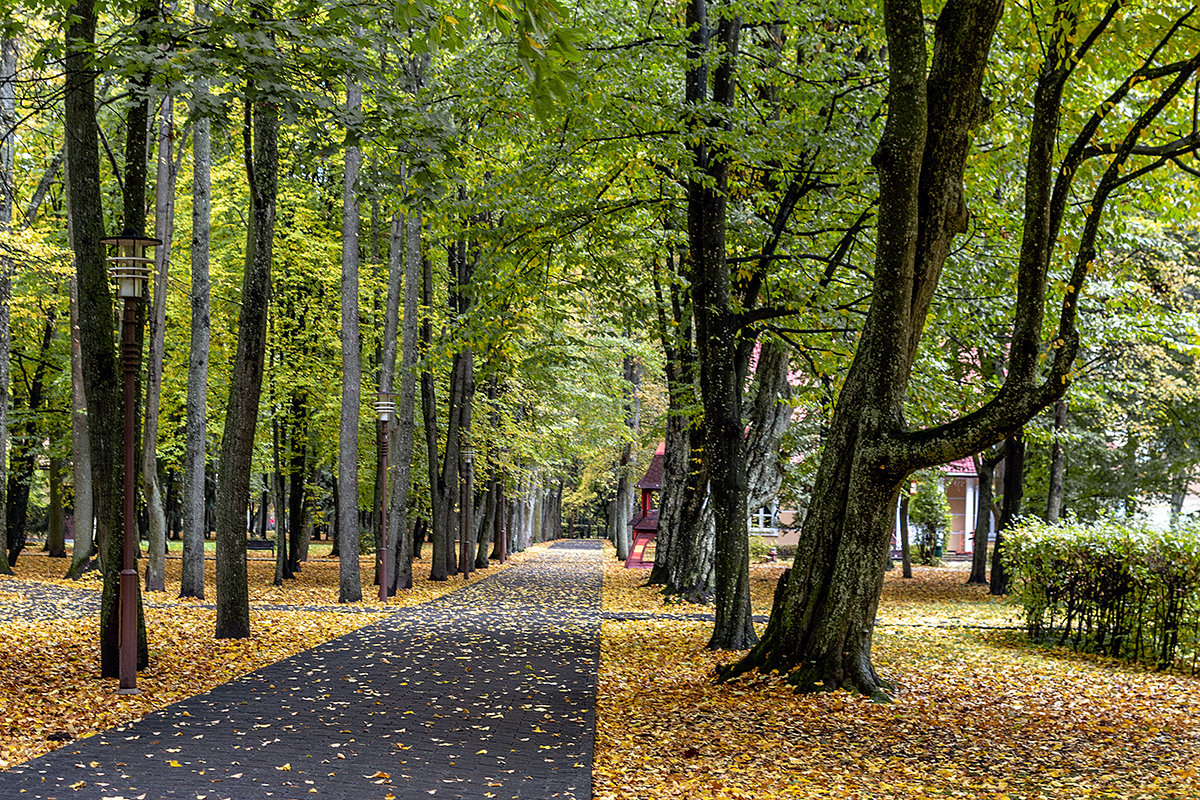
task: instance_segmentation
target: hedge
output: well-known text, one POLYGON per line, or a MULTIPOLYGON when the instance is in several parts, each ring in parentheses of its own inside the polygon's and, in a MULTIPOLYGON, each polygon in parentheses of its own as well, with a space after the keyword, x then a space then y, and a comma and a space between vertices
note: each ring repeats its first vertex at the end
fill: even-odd
POLYGON ((1031 638, 1164 668, 1190 668, 1195 675, 1200 650, 1200 523, 1161 532, 1108 520, 1089 525, 1067 522, 1051 526, 1028 518, 1006 532, 1001 555, 1014 580, 1014 597, 1025 609, 1027 630, 1031 638))

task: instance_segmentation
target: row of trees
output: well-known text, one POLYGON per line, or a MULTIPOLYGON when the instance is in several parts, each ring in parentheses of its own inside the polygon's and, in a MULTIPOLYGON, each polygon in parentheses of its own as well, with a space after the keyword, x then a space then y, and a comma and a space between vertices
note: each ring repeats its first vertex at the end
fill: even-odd
MULTIPOLYGON (((249 634, 244 569, 248 503, 273 504, 279 524, 278 582, 298 570, 306 519, 333 529, 340 553, 359 552, 363 510, 379 507, 371 395, 383 391, 399 406, 382 443, 392 466, 386 539, 396 558, 387 591, 410 584, 412 531, 429 531, 434 579, 483 565, 500 520, 551 484, 569 526, 609 526, 622 550, 633 490, 653 442, 666 439, 656 581, 673 593, 716 601, 712 648, 753 649, 728 675, 754 668, 787 670, 800 686, 846 686, 880 698, 887 690, 870 663, 870 639, 897 493, 914 471, 975 454, 994 467, 1002 440, 1007 474, 1059 491, 1067 452, 1082 453, 1086 426, 1109 433, 1134 373, 1169 378, 1190 398, 1188 337, 1149 334, 1190 313, 1187 233, 1164 200, 1190 191, 1167 167, 1194 168, 1195 15, 1183 6, 1041 1, 1005 11, 997 0, 951 0, 931 11, 907 0, 758 5, 690 0, 680 7, 479 3, 465 6, 282 3, 104 8, 84 1, 12 7, 5 33, 6 273, 13 276, 14 383, 9 508, 20 508, 43 440, 72 473, 78 571, 92 517, 104 553, 119 553, 119 430, 111 298, 99 238, 122 228, 163 238, 148 316, 141 475, 150 543, 147 588, 161 590, 164 538, 182 530, 185 595, 203 592, 202 542, 217 531, 218 636, 249 634), (747 511, 800 484, 806 508, 801 545, 761 643, 749 618, 747 511), (1076 382, 1098 388, 1072 393, 1071 420, 1037 440, 1030 422, 1076 382), (78 344, 62 333, 72 259, 78 287, 78 344), (1022 431, 1058 455, 1021 469, 1022 431)), ((1142 457, 1150 434, 1170 436, 1188 401, 1163 405, 1153 420, 1129 418, 1129 457, 1142 457)), ((1083 511, 1083 456, 1073 456, 1066 506, 1083 511)), ((357 559, 342 559, 340 600, 358 600, 357 559)), ((107 558, 104 624, 115 623, 115 558, 107 558)), ((1163 481, 1185 486, 1191 449, 1176 435, 1177 468, 1163 481)), ((25 522, 9 514, 9 555, 18 555, 25 522)))

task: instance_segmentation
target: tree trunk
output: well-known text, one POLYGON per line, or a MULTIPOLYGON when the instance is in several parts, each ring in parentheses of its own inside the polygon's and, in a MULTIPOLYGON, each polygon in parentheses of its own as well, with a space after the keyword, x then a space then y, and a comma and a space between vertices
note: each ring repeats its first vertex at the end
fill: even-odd
POLYGON ((55 311, 50 308, 43 329, 43 335, 32 379, 26 376, 28 393, 22 404, 20 397, 14 398, 14 411, 21 412, 16 434, 12 437, 9 456, 10 462, 7 491, 7 562, 14 566, 27 541, 27 518, 29 499, 38 454, 41 450, 42 436, 37 423, 44 399, 46 372, 50 350, 55 331, 55 311))
POLYGON ((423 272, 422 291, 421 352, 425 359, 425 367, 421 374, 421 394, 430 498, 430 526, 431 562, 429 579, 435 581, 447 580, 448 511, 443 502, 444 495, 439 468, 437 413, 434 379, 429 360, 432 354, 432 311, 433 289, 432 264, 427 257, 422 262, 423 272))
MULTIPOLYGON (((100 620, 101 673, 105 678, 118 676, 118 573, 122 552, 123 430, 119 382, 113 336, 114 309, 105 260, 99 169, 99 142, 96 118, 94 44, 97 20, 95 4, 89 0, 72 3, 67 15, 64 114, 66 136, 67 194, 79 291, 79 323, 85 393, 88 399, 89 433, 97 539, 105 543, 105 565, 100 620)), ((142 666, 148 659, 143 625, 139 624, 138 661, 142 666)), ((141 620, 140 586, 136 599, 141 620)))
MULTIPOLYGON (((247 85, 243 129, 245 157, 251 204, 238 328, 237 349, 230 382, 230 392, 221 449, 216 508, 217 615, 215 632, 216 638, 245 638, 250 636, 247 577, 245 507, 249 494, 254 443, 265 361, 265 337, 270 291, 273 237, 275 227, 278 156, 278 119, 274 105, 260 99, 252 80, 247 85)), ((252 18, 264 22, 274 14, 269 4, 256 2, 252 4, 252 18)))
MULTIPOLYGON (((198 73, 193 85, 193 156, 190 321, 182 501, 182 556, 180 597, 204 598, 204 545, 209 533, 208 508, 206 503, 207 385, 210 333, 210 294, 209 271, 211 184, 211 154, 210 119, 199 112, 209 93, 208 78, 198 73)), ((208 20, 208 3, 197 0, 195 10, 197 20, 208 20)))
POLYGON ((384 349, 381 361, 381 392, 393 392, 396 372, 397 329, 400 328, 401 362, 399 370, 400 388, 396 402, 396 413, 388 428, 388 460, 394 472, 389 484, 387 544, 393 556, 388 595, 412 587, 412 539, 409 535, 408 497, 411 480, 411 464, 415 430, 415 398, 419 296, 422 265, 420 254, 421 212, 417 203, 406 217, 393 217, 391 228, 388 291, 385 320, 384 349), (401 306, 403 306, 403 321, 401 329, 401 306))
POLYGON ((162 244, 155 249, 155 276, 150 327, 146 400, 142 448, 142 482, 149 520, 149 540, 145 587, 149 591, 165 591, 165 565, 167 529, 166 512, 158 477, 157 450, 163 363, 165 344, 166 294, 174 227, 174 200, 176 173, 173 157, 173 99, 168 95, 163 101, 159 128, 155 208, 155 231, 162 244))
POLYGON ((899 493, 899 504, 898 508, 899 528, 902 556, 902 577, 906 579, 913 579, 911 552, 911 538, 908 513, 911 495, 902 489, 899 493))
MULTIPOLYGON (((704 458, 708 468, 709 492, 715 523, 715 623, 709 649, 746 649, 759 640, 751 620, 747 523, 747 481, 741 408, 742 392, 737 366, 739 328, 733 308, 731 280, 726 254, 726 221, 728 161, 711 132, 694 144, 695 168, 703 174, 689 179, 687 190, 687 225, 693 280, 692 289, 699 359, 700 393, 705 415, 704 458)), ((707 63, 709 30, 704 0, 693 0, 688 5, 689 41, 688 101, 699 109, 707 106, 707 63)), ((733 107, 741 17, 730 14, 719 19, 715 40, 721 51, 713 76, 712 102, 720 109, 733 107)), ((729 130, 730 119, 701 121, 714 130, 729 130)), ((700 117, 712 112, 697 110, 700 117)))
POLYGON ((308 470, 308 418, 307 394, 298 390, 292 395, 290 449, 288 510, 290 550, 290 577, 294 577, 301 569, 301 562, 307 558, 307 546, 304 541, 306 497, 305 487, 308 470))
POLYGON ((989 453, 985 453, 982 459, 977 455, 973 457, 978 480, 978 498, 976 518, 974 525, 972 563, 971 570, 967 583, 972 584, 984 585, 988 583, 986 574, 988 550, 994 502, 994 484, 996 468, 1003 459, 1004 452, 1001 447, 989 453))
POLYGON ((884 14, 889 56, 889 110, 883 136, 873 159, 879 175, 878 237, 871 303, 855 356, 840 393, 820 463, 794 564, 779 582, 769 625, 758 645, 736 665, 721 672, 725 678, 752 669, 781 671, 799 688, 828 690, 845 687, 885 701, 887 686, 871 663, 871 644, 897 492, 914 469, 967 455, 1011 423, 1015 409, 1006 405, 975 426, 923 432, 915 442, 905 430, 901 411, 913 362, 936 284, 954 236, 966 229, 962 190, 970 130, 982 121, 986 105, 980 94, 990 41, 1002 11, 998 0, 952 0, 943 10, 937 24, 932 67, 927 70, 926 20, 917 0, 887 0, 884 14))
MULTIPOLYGON (((341 308, 342 397, 339 436, 339 464, 338 476, 339 492, 343 505, 338 531, 340 557, 339 566, 339 603, 359 602, 362 598, 359 570, 358 471, 358 440, 361 370, 361 347, 358 316, 359 268, 359 205, 356 194, 362 154, 356 145, 346 147, 343 190, 341 308)), ((346 113, 353 117, 360 113, 362 99, 361 88, 355 79, 347 79, 346 113)))
POLYGON ((1003 494, 1001 512, 992 559, 992 568, 989 588, 992 595, 1007 594, 1009 589, 1009 578, 1002 556, 1004 535, 1004 531, 1011 526, 1020 514, 1023 494, 1025 443, 1022 431, 1018 431, 1006 438, 1004 445, 1004 463, 1003 494))
POLYGON ((1051 524, 1058 522, 1062 515, 1065 480, 1065 453, 1063 443, 1065 437, 1067 424, 1067 403, 1065 398, 1059 398, 1054 405, 1054 437, 1051 454, 1047 500, 1046 521, 1051 524))
MULTIPOLYGON (((82 371, 82 355, 79 337, 77 276, 72 276, 70 286, 72 403, 71 426, 73 480, 74 540, 71 565, 65 578, 78 580, 86 570, 92 555, 98 552, 94 538, 95 525, 92 500, 92 478, 90 452, 88 441, 88 419, 82 371)), ((0 404, 0 414, 4 414, 3 404, 0 404)))
MULTIPOLYGON (((16 135, 16 114, 15 93, 17 58, 17 40, 4 37, 0 39, 0 232, 9 232, 12 228, 15 194, 14 162, 16 135)), ((11 260, 6 254, 0 257, 0 454, 7 452, 8 446, 9 365, 11 349, 11 286, 13 267, 11 260)), ((7 468, 5 459, 0 456, 0 574, 13 574, 7 555, 7 468)))
POLYGON ((50 558, 66 558, 65 539, 65 515, 63 505, 62 478, 62 459, 52 455, 49 459, 48 477, 49 482, 48 532, 46 542, 46 551, 50 558))

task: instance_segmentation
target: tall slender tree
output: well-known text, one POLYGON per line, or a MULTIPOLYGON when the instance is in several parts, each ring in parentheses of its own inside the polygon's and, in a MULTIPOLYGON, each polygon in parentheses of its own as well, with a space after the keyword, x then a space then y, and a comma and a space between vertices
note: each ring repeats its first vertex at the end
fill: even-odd
MULTIPOLYGON (((250 636, 246 554, 246 503, 249 496, 253 450, 264 370, 266 322, 269 302, 278 181, 278 113, 270 97, 261 92, 254 78, 247 81, 244 103, 243 151, 251 200, 237 343, 221 449, 216 506, 217 638, 244 638, 250 636)), ((256 0, 251 5, 251 21, 262 23, 268 32, 274 19, 274 8, 270 0, 256 0)), ((274 37, 270 32, 263 39, 266 49, 274 50, 274 37)), ((273 53, 259 54, 269 58, 273 53)))

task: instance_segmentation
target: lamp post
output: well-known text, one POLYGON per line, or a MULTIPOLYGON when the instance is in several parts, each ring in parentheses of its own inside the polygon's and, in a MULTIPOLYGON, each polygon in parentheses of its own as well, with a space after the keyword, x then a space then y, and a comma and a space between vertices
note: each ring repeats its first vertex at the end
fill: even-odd
POLYGON ((138 236, 127 231, 120 235, 101 239, 102 244, 117 246, 117 255, 108 258, 110 275, 117 285, 118 295, 122 301, 121 346, 124 398, 124 476, 123 547, 119 586, 119 694, 140 694, 137 685, 137 654, 135 489, 136 391, 136 380, 140 359, 140 350, 136 341, 137 303, 142 299, 153 259, 145 256, 146 248, 162 244, 160 240, 138 236))
POLYGON ((471 510, 473 498, 473 460, 474 452, 472 447, 466 446, 461 449, 461 455, 463 467, 463 478, 461 486, 460 511, 460 544, 459 561, 460 571, 466 581, 474 565, 468 554, 468 544, 471 533, 471 510))
POLYGON ((389 586, 391 574, 390 555, 388 544, 387 515, 388 498, 387 494, 388 442, 388 425, 397 410, 392 393, 380 391, 376 395, 375 408, 377 412, 379 424, 377 444, 377 455, 379 462, 380 526, 380 550, 379 599, 381 603, 386 603, 389 596, 389 586))

